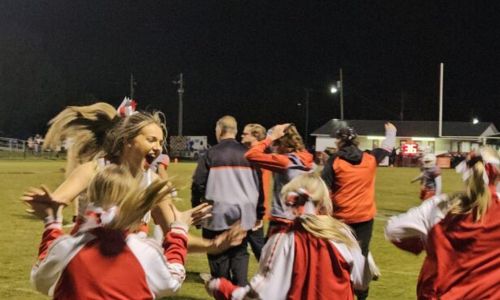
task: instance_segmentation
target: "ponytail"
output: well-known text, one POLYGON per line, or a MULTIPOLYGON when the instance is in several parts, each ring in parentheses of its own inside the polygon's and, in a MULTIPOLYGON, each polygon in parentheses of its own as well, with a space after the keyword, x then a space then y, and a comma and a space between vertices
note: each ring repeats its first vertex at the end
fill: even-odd
POLYGON ((486 170, 483 161, 477 160, 471 168, 472 173, 466 180, 466 189, 465 193, 454 194, 451 198, 451 205, 450 214, 462 214, 473 213, 476 222, 482 219, 482 218, 486 213, 490 204, 491 194, 487 185, 484 179, 486 176, 486 170))
POLYGON ((288 206, 302 205, 307 206, 309 202, 313 204, 317 214, 309 213, 303 214, 297 217, 303 228, 314 236, 321 239, 330 240, 344 244, 349 247, 357 247, 357 242, 353 235, 351 230, 347 225, 331 216, 333 210, 328 189, 326 185, 319 175, 312 173, 308 173, 297 176, 284 186, 281 192, 281 198, 286 200, 283 205, 288 206), (299 201, 295 201, 288 197, 297 195, 299 201))
POLYGON ((102 147, 106 133, 118 120, 116 109, 107 103, 100 102, 87 106, 69 106, 61 112, 49 122, 50 126, 44 140, 43 149, 55 149, 61 145, 62 141, 70 139, 73 143, 71 150, 72 155, 68 156, 68 160, 72 163, 76 165, 92 160, 102 151, 102 147), (78 159, 78 163, 74 162, 78 159))
POLYGON ((299 221, 303 228, 314 236, 321 239, 328 240, 345 244, 348 248, 354 247, 357 245, 356 241, 350 228, 345 224, 340 221, 335 219, 328 215, 319 215, 305 214, 299 217, 299 221))

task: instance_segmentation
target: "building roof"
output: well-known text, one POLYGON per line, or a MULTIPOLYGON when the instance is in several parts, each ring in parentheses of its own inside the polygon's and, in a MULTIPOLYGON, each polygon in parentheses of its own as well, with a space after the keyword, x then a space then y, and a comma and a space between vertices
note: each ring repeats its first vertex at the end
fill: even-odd
MULTIPOLYGON (((388 121, 380 120, 346 120, 332 119, 316 130, 310 135, 315 136, 329 136, 339 128, 348 126, 353 127, 360 136, 385 136, 384 124, 388 121)), ((493 136, 500 133, 493 123, 481 122, 474 124, 470 122, 443 122, 442 136, 463 137, 482 137, 493 136)), ((402 137, 439 137, 439 121, 389 121, 397 127, 397 136, 402 137)))

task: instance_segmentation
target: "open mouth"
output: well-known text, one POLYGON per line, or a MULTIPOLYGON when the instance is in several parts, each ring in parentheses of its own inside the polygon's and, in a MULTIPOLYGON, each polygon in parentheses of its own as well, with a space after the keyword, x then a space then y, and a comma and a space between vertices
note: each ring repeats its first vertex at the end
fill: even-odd
POLYGON ((156 159, 157 155, 154 153, 148 153, 145 158, 148 164, 150 164, 156 159))

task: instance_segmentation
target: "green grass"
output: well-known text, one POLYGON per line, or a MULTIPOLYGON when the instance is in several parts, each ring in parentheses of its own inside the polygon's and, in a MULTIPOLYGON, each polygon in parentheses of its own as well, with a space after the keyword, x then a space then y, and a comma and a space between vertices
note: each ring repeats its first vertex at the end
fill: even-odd
MULTIPOLYGON (((15 160, 0 160, 0 227, 2 231, 0 238, 0 299, 48 299, 32 289, 29 282, 29 272, 36 259, 38 245, 43 227, 42 223, 24 212, 24 207, 17 199, 28 186, 36 186, 43 183, 54 189, 62 180, 64 163, 60 160, 15 160)), ((405 210, 420 203, 418 196, 419 185, 408 182, 419 173, 418 169, 402 168, 379 168, 377 176, 377 204, 379 211, 375 224, 374 235, 371 244, 371 250, 382 272, 382 276, 379 281, 370 283, 370 299, 415 299, 415 287, 423 256, 415 256, 399 250, 384 240, 383 227, 388 216, 405 210)), ((201 272, 209 272, 205 254, 190 253, 188 257, 187 270, 187 278, 181 290, 174 299, 209 299, 198 275, 201 272)), ((171 164, 169 173, 180 190, 181 201, 175 204, 182 210, 190 207, 189 197, 191 176, 195 166, 194 163, 171 164)), ((443 170, 443 184, 445 193, 461 189, 460 177, 451 170, 443 170)), ((250 269, 250 276, 256 271, 257 263, 252 257, 250 269)), ((66 208, 65 215, 69 221, 71 208, 66 208)))

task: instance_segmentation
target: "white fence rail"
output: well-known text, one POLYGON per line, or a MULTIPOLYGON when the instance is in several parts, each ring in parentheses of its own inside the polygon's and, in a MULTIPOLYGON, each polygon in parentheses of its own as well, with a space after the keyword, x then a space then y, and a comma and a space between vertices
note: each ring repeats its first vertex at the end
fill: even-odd
POLYGON ((25 149, 26 145, 26 141, 24 140, 17 139, 13 138, 0 137, 0 150, 2 151, 17 152, 23 152, 27 149, 25 149))

